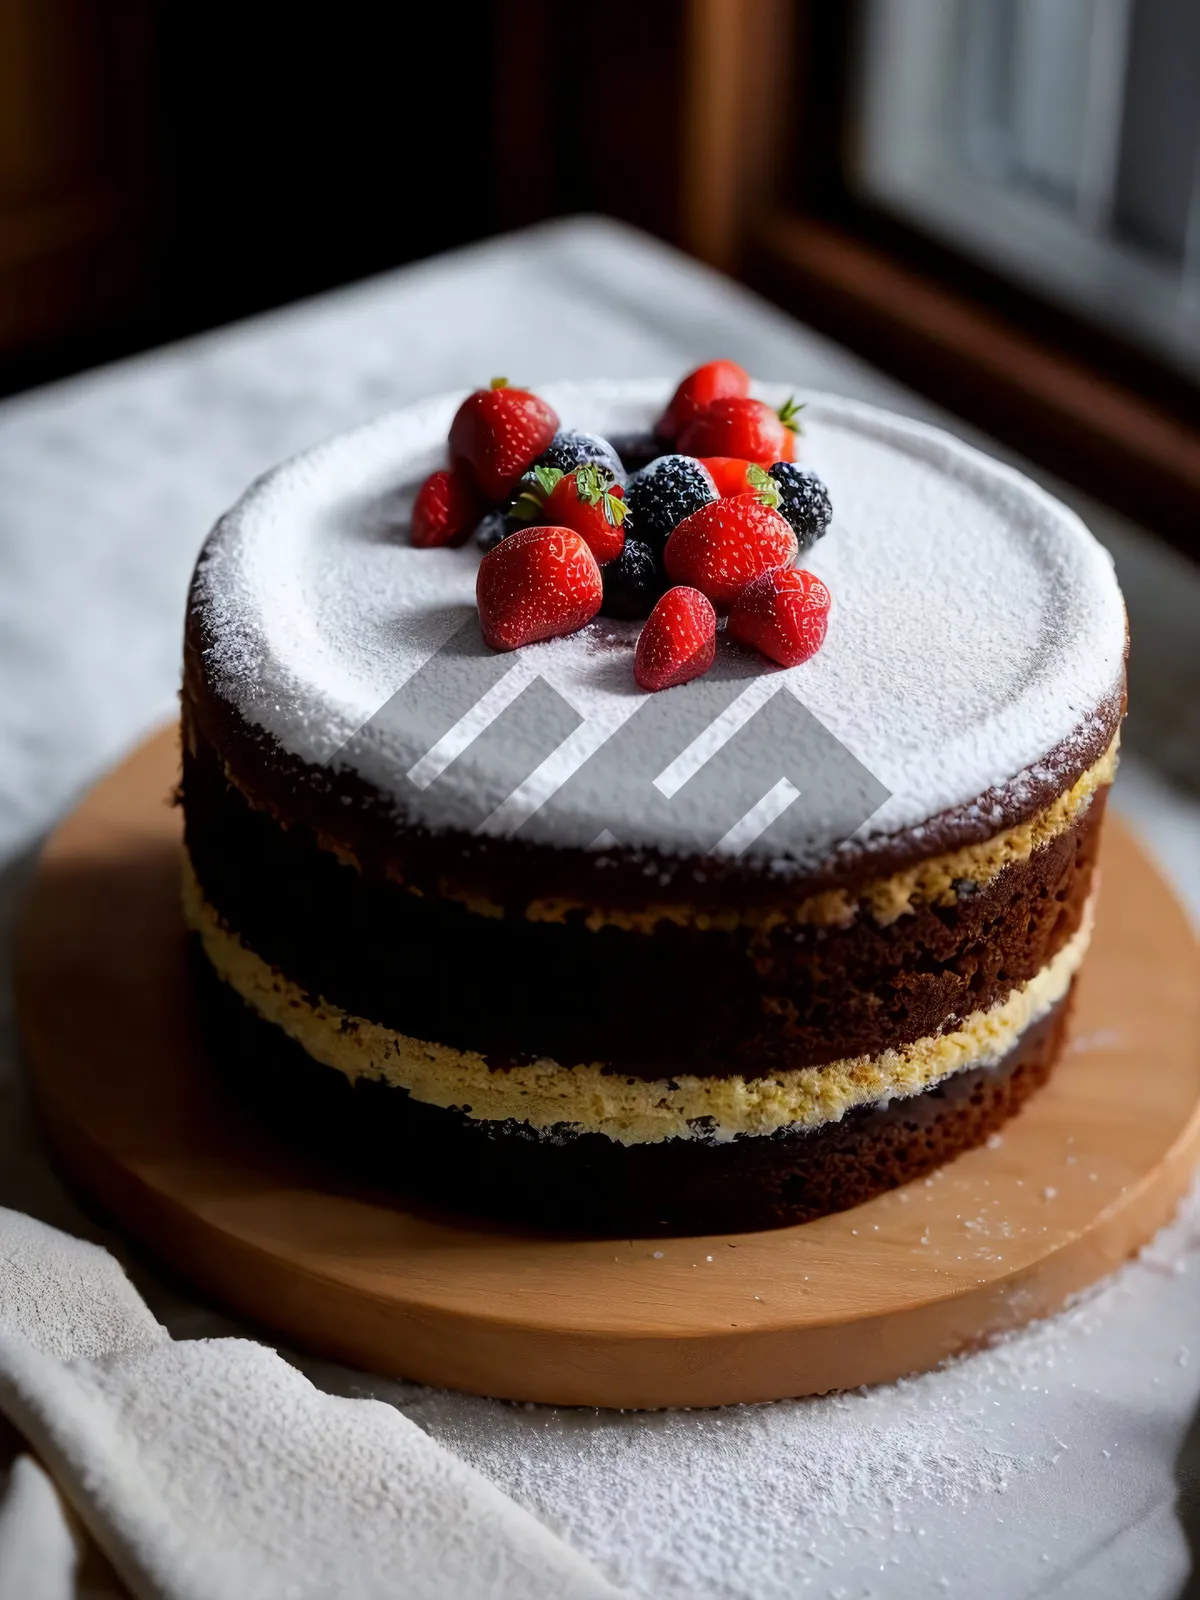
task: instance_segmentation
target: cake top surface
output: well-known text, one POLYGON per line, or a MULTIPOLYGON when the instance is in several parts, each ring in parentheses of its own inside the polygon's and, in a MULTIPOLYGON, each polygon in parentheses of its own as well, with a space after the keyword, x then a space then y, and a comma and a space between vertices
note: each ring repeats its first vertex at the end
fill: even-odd
MULTIPOLYGON (((483 644, 474 603, 477 548, 412 549, 406 531, 416 487, 442 460, 459 394, 434 398, 331 441, 262 477, 214 529, 198 568, 191 602, 202 626, 206 686, 240 718, 307 763, 355 771, 390 799, 403 822, 546 843, 739 857, 769 869, 808 868, 848 836, 867 844, 1034 779, 1049 754, 1088 740, 1122 680, 1126 617, 1109 558, 1074 513, 1023 476, 938 430, 858 403, 798 392, 807 402, 798 459, 821 474, 833 498, 833 523, 802 563, 825 581, 834 596, 825 646, 803 665, 785 670, 730 642, 706 678, 650 696, 635 685, 631 660, 640 625, 598 617, 580 632, 501 654, 483 644)), ((668 381, 545 386, 563 426, 612 435, 648 429, 672 391, 668 381)), ((791 388, 756 384, 754 394, 779 405, 791 388)))

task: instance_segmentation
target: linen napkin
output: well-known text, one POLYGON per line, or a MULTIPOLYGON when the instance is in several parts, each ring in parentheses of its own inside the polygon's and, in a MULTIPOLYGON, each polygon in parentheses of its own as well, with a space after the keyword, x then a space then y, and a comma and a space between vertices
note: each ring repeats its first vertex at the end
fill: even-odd
POLYGON ((384 1600, 604 1600, 618 1591, 552 1532, 387 1403, 327 1395, 269 1348, 238 1337, 174 1341, 151 1314, 112 1255, 17 1212, 0 1208, 0 1409, 40 1461, 18 1459, 0 1515, 0 1600, 68 1600, 74 1593, 75 1540, 49 1478, 138 1600, 384 1600))

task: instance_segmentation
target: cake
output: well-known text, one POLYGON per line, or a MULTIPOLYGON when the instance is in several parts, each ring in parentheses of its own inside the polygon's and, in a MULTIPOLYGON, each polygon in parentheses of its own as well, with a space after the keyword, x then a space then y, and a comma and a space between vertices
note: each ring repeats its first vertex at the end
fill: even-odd
MULTIPOLYGON (((842 399, 808 394, 797 454, 827 488, 834 519, 802 559, 830 609, 823 643, 796 666, 782 666, 723 631, 707 672, 650 693, 633 670, 643 620, 600 613, 574 631, 509 650, 487 644, 476 602, 481 566, 518 547, 492 537, 420 549, 408 541, 418 486, 442 465, 461 394, 392 413, 269 472, 220 521, 205 544, 188 597, 183 696, 184 902, 214 1062, 276 1133, 351 1177, 422 1204, 542 1227, 617 1233, 751 1229, 797 1223, 854 1205, 947 1161, 995 1133, 1046 1080, 1063 1045, 1072 989, 1091 935, 1097 847, 1124 706, 1125 614, 1109 559, 1075 514, 1017 472, 931 427, 842 399)), ((643 443, 673 389, 666 381, 547 386, 540 394, 565 427, 643 443)), ((782 410, 792 390, 757 384, 754 394, 782 410)))

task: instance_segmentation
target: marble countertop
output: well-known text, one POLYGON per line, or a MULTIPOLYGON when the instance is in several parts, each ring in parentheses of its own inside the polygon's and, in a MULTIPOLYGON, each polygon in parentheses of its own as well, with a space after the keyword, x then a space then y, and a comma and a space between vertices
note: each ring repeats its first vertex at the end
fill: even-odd
MULTIPOLYGON (((435 390, 480 383, 498 371, 523 381, 673 373, 720 352, 760 375, 860 397, 976 435, 820 335, 656 242, 612 223, 583 218, 500 239, 0 404, 0 927, 6 944, 31 853, 41 835, 97 773, 174 710, 185 585, 206 529, 254 475, 312 442, 435 390)), ((1198 1227, 1189 1210, 1167 1242, 1082 1308, 950 1370, 873 1394, 717 1413, 632 1417, 527 1409, 439 1394, 305 1361, 315 1382, 390 1400, 481 1468, 641 1596, 972 1593, 977 1596, 1175 1594, 1187 1566, 1184 1539, 1173 1513, 1175 1458, 1200 1388, 1188 1351, 1200 1322, 1198 1227)), ((1131 614, 1134 697, 1118 799, 1200 919, 1200 806, 1169 775, 1191 781, 1200 739, 1200 668, 1191 639, 1200 604, 1197 572, 1130 524, 1073 492, 1067 496, 1114 553, 1131 614)), ((6 975, 0 1037, 0 1202, 96 1235, 47 1169, 20 1094, 6 975)), ((138 1272, 144 1292, 178 1338, 227 1326, 219 1316, 138 1272)))

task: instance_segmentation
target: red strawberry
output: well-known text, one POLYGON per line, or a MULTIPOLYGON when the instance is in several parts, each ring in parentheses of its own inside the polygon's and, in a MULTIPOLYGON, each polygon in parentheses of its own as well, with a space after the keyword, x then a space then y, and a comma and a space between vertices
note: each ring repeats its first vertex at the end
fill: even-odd
POLYGON ((722 499, 747 493, 754 494, 765 504, 778 507, 780 496, 779 486, 766 470, 757 463, 734 457, 702 457, 700 464, 708 470, 722 499))
POLYGON ((429 476, 418 491, 412 514, 410 540, 415 547, 426 548, 462 544, 481 517, 484 507, 473 487, 457 474, 440 469, 429 476))
POLYGON ((492 503, 498 504, 509 498, 520 477, 549 444, 559 426, 558 417, 551 407, 529 391, 509 387, 506 378, 495 378, 488 389, 475 391, 461 404, 450 428, 449 442, 452 465, 492 503))
POLYGON ((719 398, 748 395, 751 380, 744 369, 732 360, 720 359, 704 364, 683 379, 654 430, 660 438, 670 441, 677 439, 686 427, 700 411, 719 398))
POLYGON ((721 456, 742 458, 764 466, 794 459, 794 441, 799 425, 796 419, 800 407, 790 398, 777 413, 765 401, 735 396, 715 400, 694 418, 679 436, 676 446, 680 452, 702 458, 721 456))
POLYGON ((784 666, 798 665, 810 658, 821 646, 825 638, 831 597, 825 584, 808 570, 781 567, 764 573, 750 583, 736 596, 730 608, 728 630, 733 637, 756 648, 771 659, 784 666))
POLYGON ((700 464, 708 471, 714 482, 720 497, 725 498, 738 494, 753 492, 747 480, 747 469, 753 464, 740 457, 712 457, 700 458, 700 464))
POLYGON ((718 608, 725 609, 747 583, 771 568, 790 565, 798 553, 797 535, 780 513, 754 495, 740 495, 706 504, 681 522, 668 539, 664 553, 665 567, 673 580, 698 587, 718 608))
POLYGON ((504 539, 484 555, 477 574, 476 597, 484 639, 493 649, 506 650, 579 630, 598 612, 603 594, 600 569, 582 536, 568 528, 539 526, 520 530, 504 539))
POLYGON ((677 686, 705 673, 713 663, 716 646, 716 614, 710 601, 697 589, 680 586, 669 590, 658 600, 643 627, 637 642, 634 667, 636 680, 641 688, 654 691, 677 686))
POLYGON ((514 505, 510 514, 516 518, 572 528, 582 536, 601 566, 620 556, 625 538, 622 527, 628 508, 624 499, 624 491, 610 471, 595 463, 584 463, 566 474, 560 468, 536 466, 526 478, 527 486, 514 505))

